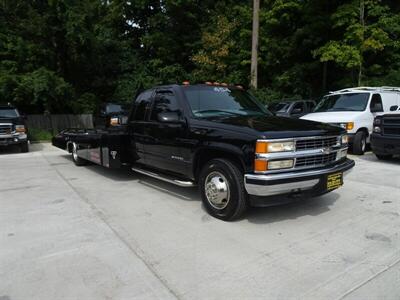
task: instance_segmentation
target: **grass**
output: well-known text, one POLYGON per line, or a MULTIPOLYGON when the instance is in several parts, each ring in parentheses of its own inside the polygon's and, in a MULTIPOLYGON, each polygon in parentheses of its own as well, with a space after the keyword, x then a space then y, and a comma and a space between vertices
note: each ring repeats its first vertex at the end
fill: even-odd
POLYGON ((49 131, 44 130, 35 128, 29 128, 28 136, 30 141, 51 141, 53 134, 49 131))

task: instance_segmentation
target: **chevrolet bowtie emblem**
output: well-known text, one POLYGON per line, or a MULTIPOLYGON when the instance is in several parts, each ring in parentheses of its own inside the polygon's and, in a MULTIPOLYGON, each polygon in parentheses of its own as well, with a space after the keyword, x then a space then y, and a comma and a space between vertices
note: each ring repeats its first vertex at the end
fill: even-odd
POLYGON ((320 152, 323 154, 330 154, 331 153, 331 149, 329 148, 324 148, 320 149, 320 152))

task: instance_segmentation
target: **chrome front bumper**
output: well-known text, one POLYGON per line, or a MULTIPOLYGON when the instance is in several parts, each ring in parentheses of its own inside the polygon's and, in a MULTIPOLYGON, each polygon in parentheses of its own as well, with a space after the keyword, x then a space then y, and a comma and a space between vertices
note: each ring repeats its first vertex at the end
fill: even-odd
POLYGON ((330 174, 339 172, 348 173, 353 168, 355 164, 353 160, 347 159, 343 162, 331 167, 313 170, 282 173, 264 175, 260 174, 245 174, 244 179, 246 190, 248 194, 256 196, 268 196, 288 194, 310 190, 316 188, 319 184, 321 179, 330 174))

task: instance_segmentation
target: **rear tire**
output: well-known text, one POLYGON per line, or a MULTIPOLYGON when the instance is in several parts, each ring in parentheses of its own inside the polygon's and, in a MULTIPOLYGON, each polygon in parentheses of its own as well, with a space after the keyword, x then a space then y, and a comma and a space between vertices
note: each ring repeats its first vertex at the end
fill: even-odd
POLYGON ((27 141, 25 142, 20 145, 20 149, 21 153, 25 153, 29 152, 29 145, 27 141))
POLYGON ((87 161, 79 157, 77 151, 79 146, 75 143, 73 143, 72 146, 72 151, 71 151, 73 162, 74 162, 76 166, 82 166, 87 164, 87 161))
POLYGON ((366 143, 367 137, 367 136, 365 132, 364 131, 360 131, 356 133, 356 134, 353 141, 353 154, 359 155, 363 155, 365 153, 366 147, 367 141, 366 143))
POLYGON ((392 158, 393 156, 394 155, 386 154, 387 155, 381 154, 375 154, 378 159, 381 160, 388 160, 392 158))
POLYGON ((225 159, 213 159, 204 166, 200 174, 199 181, 199 185, 203 204, 210 215, 222 220, 228 221, 240 218, 243 215, 247 208, 248 196, 244 186, 243 174, 233 162, 225 159))

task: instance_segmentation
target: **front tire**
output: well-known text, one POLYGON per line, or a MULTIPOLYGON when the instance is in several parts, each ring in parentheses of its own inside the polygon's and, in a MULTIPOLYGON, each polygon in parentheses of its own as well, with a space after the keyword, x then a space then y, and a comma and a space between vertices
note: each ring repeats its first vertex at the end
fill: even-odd
POLYGON ((73 162, 74 162, 76 166, 82 166, 87 164, 87 161, 79 157, 77 151, 79 146, 75 143, 73 143, 72 146, 72 151, 71 151, 73 162))
POLYGON ((20 149, 21 153, 25 153, 29 152, 29 145, 27 141, 25 142, 20 145, 20 149))
POLYGON ((362 155, 365 153, 367 142, 367 136, 365 132, 364 131, 360 131, 356 133, 356 134, 353 141, 353 153, 357 155, 362 155))
POLYGON ((204 166, 200 174, 199 181, 199 185, 203 203, 209 214, 219 219, 227 221, 237 219, 243 215, 247 208, 248 196, 244 186, 243 174, 233 162, 225 159, 213 159, 204 166))

